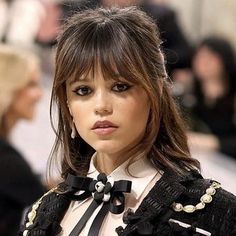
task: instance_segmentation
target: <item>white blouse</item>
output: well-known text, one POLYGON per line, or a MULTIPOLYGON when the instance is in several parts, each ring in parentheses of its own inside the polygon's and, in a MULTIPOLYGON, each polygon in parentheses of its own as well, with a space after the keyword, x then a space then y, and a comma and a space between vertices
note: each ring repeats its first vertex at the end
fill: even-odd
MULTIPOLYGON (((134 211, 136 210, 144 198, 155 184, 158 179, 160 179, 160 175, 147 158, 142 158, 135 162, 130 165, 129 170, 130 174, 127 173, 126 168, 128 161, 127 161, 113 171, 109 176, 113 178, 115 181, 122 180, 127 180, 132 181, 132 188, 130 193, 125 193, 125 210, 120 214, 114 214, 110 212, 105 217, 99 233, 101 235, 117 236, 115 229, 120 226, 125 227, 125 225, 122 219, 124 213, 129 207, 134 211)), ((93 198, 92 197, 80 202, 76 201, 72 201, 61 223, 62 229, 60 236, 68 236, 81 218, 86 210, 93 200, 93 198)), ((94 219, 101 208, 103 204, 100 204, 87 222, 85 226, 79 236, 87 236, 91 225, 94 219)), ((89 171, 87 176, 91 178, 96 178, 99 173, 94 165, 95 161, 96 155, 95 153, 91 159, 89 171)))

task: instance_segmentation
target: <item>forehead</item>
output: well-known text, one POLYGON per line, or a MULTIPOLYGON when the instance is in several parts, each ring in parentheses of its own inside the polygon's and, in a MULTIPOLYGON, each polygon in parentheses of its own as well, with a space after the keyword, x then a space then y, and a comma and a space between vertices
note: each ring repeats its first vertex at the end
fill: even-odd
POLYGON ((120 80, 124 81, 135 82, 132 78, 132 76, 127 76, 122 69, 119 70, 115 64, 116 63, 111 63, 110 65, 102 66, 100 62, 99 61, 95 64, 97 65, 93 65, 82 73, 82 71, 80 70, 75 70, 74 73, 72 73, 71 77, 68 78, 67 83, 71 84, 77 81, 91 81, 101 78, 107 81, 107 80, 111 80, 120 81, 120 80))

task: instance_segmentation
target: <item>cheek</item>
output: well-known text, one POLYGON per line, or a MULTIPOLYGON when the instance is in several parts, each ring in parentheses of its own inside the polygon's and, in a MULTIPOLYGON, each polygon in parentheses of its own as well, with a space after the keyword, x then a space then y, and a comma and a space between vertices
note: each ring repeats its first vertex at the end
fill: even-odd
POLYGON ((88 106, 84 106, 76 102, 72 102, 70 105, 70 111, 72 118, 73 116, 73 121, 75 125, 77 130, 79 133, 83 132, 84 129, 88 126, 88 122, 90 117, 91 112, 89 110, 88 106))
POLYGON ((139 96, 144 99, 137 99, 139 98, 131 100, 126 106, 125 104, 123 108, 120 113, 121 114, 122 114, 124 121, 127 125, 128 126, 132 127, 137 130, 144 130, 146 127, 147 121, 149 116, 150 108, 150 103, 146 97, 142 96, 139 96))
POLYGON ((201 72, 206 70, 207 69, 206 64, 206 60, 203 56, 202 58, 199 54, 199 56, 196 56, 193 62, 193 67, 195 71, 195 73, 199 73, 197 72, 201 73, 201 72))
POLYGON ((14 106, 14 110, 23 117, 28 118, 32 118, 33 116, 34 111, 36 104, 36 103, 38 100, 35 95, 35 91, 28 89, 29 90, 25 90, 19 93, 17 97, 15 99, 14 106))
POLYGON ((29 101, 27 91, 22 91, 16 96, 14 104, 14 107, 19 109, 23 108, 22 109, 28 104, 28 99, 29 101))
POLYGON ((217 73, 219 74, 222 73, 223 69, 223 67, 222 63, 220 59, 216 57, 215 57, 211 59, 212 63, 212 70, 217 73))

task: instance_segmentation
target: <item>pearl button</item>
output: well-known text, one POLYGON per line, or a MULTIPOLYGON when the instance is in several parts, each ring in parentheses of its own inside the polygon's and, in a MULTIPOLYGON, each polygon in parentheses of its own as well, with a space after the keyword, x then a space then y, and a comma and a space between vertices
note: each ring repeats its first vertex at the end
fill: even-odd
POLYGON ((200 201, 196 206, 192 205, 188 205, 184 206, 180 203, 174 203, 172 206, 175 211, 178 212, 182 211, 182 210, 187 213, 192 213, 196 210, 199 210, 204 209, 205 205, 205 203, 210 203, 212 200, 212 196, 216 193, 216 189, 220 188, 220 184, 216 182, 213 182, 210 187, 206 189, 205 194, 201 196, 200 201))
POLYGON ((177 202, 174 206, 174 210, 178 212, 183 210, 183 208, 182 204, 178 203, 177 202))
POLYGON ((207 189, 206 192, 206 193, 210 195, 214 195, 216 192, 216 190, 212 187, 211 187, 207 189))
POLYGON ((203 202, 201 202, 196 205, 196 209, 199 210, 203 209, 205 207, 205 203, 203 202))
POLYGON ((213 200, 212 199, 211 195, 205 194, 200 198, 201 202, 208 203, 209 203, 213 200))
POLYGON ((191 205, 187 205, 183 207, 183 210, 188 213, 192 213, 196 210, 195 206, 191 205))
POLYGON ((27 236, 28 234, 28 230, 26 230, 23 232, 23 236, 27 236))

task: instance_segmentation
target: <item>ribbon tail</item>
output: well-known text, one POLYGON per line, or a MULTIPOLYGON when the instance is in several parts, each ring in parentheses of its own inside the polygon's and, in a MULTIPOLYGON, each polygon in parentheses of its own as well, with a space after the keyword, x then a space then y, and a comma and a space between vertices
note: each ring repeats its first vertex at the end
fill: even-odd
POLYGON ((98 213, 93 222, 91 226, 89 231, 88 236, 98 236, 101 226, 105 217, 109 210, 109 203, 104 203, 104 204, 98 213))
POLYGON ((76 225, 72 231, 69 235, 70 236, 78 236, 83 229, 89 219, 95 210, 100 204, 95 201, 91 201, 93 202, 91 203, 86 211, 82 217, 76 225))

